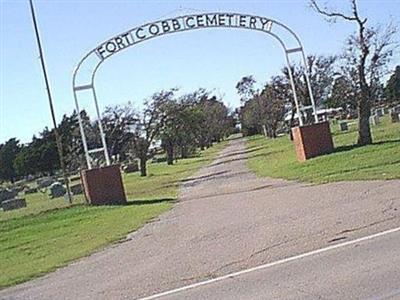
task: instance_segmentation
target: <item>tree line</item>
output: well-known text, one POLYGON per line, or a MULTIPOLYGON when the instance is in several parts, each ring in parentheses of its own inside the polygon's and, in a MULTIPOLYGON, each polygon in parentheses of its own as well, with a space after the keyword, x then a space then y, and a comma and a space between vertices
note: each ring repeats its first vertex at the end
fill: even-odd
MULTIPOLYGON (((346 112, 351 112, 358 117, 358 138, 357 143, 361 145, 372 144, 372 139, 369 120, 371 113, 371 109, 380 105, 394 106, 400 103, 400 66, 397 66, 385 86, 381 81, 389 72, 388 67, 398 44, 394 38, 398 28, 392 23, 381 25, 370 25, 367 19, 360 15, 356 0, 350 0, 350 13, 343 13, 332 8, 320 6, 316 0, 310 0, 310 7, 331 22, 341 19, 355 24, 356 28, 355 32, 346 38, 343 52, 337 55, 326 56, 320 55, 311 55, 307 57, 307 69, 302 65, 294 64, 291 68, 299 102, 306 106, 311 105, 306 83, 305 73, 308 73, 317 107, 334 108, 340 107, 346 112)), ((287 67, 283 67, 280 74, 273 77, 260 89, 255 89, 256 81, 252 76, 245 76, 237 83, 236 87, 242 101, 242 105, 239 114, 244 134, 263 133, 268 136, 275 137, 278 129, 282 127, 285 112, 291 112, 289 124, 286 129, 298 124, 295 117, 296 113, 292 91, 290 87, 289 71, 287 67)), ((312 113, 306 113, 305 124, 313 122, 312 113)))
MULTIPOLYGON (((145 100, 141 110, 135 109, 131 103, 106 107, 102 115, 102 122, 109 154, 114 162, 127 162, 139 158, 141 176, 147 176, 147 162, 156 152, 161 147, 165 152, 167 164, 172 165, 175 160, 189 157, 195 154, 198 149, 205 149, 222 140, 234 131, 235 123, 233 115, 230 110, 222 101, 205 89, 201 89, 179 96, 176 89, 158 91, 145 100)), ((51 175, 61 168, 54 136, 54 130, 46 127, 27 144, 21 144, 16 138, 12 138, 0 145, 0 180, 12 182, 22 176, 41 174, 51 175)), ((86 166, 82 142, 79 129, 78 115, 75 110, 71 115, 64 115, 58 126, 58 130, 62 141, 63 155, 68 171, 72 173, 86 166)), ((90 119, 85 110, 80 113, 89 149, 102 147, 97 122, 90 119)), ((93 164, 101 165, 104 161, 101 157, 93 159, 93 164)))
MULTIPOLYGON (((241 97, 241 106, 238 110, 238 114, 244 135, 263 134, 268 137, 275 138, 279 130, 285 131, 299 124, 296 115, 296 111, 289 79, 288 70, 284 67, 281 75, 274 76, 260 89, 256 89, 257 81, 252 75, 244 76, 236 85, 237 92, 241 97)), ((331 56, 316 56, 312 55, 307 58, 310 66, 316 64, 316 68, 311 68, 311 80, 317 107, 322 108, 342 108, 342 115, 357 115, 357 111, 360 94, 356 81, 351 80, 337 70, 339 63, 338 58, 331 56)), ((400 66, 397 66, 392 74, 385 84, 381 84, 373 90, 371 97, 371 108, 383 106, 394 107, 400 104, 400 66)), ((297 95, 300 102, 306 105, 310 105, 311 101, 308 94, 305 80, 300 66, 294 66, 293 70, 297 95)), ((314 122, 310 112, 306 117, 306 124, 314 122)))

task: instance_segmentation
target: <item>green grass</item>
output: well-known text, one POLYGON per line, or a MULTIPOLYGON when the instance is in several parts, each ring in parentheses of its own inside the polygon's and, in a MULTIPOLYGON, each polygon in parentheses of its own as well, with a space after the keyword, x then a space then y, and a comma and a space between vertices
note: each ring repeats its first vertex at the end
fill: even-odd
POLYGON ((334 143, 336 149, 334 153, 314 158, 302 163, 297 162, 293 144, 287 135, 273 140, 258 136, 248 137, 247 150, 249 154, 248 165, 257 175, 316 183, 323 183, 336 181, 359 180, 396 179, 400 178, 400 123, 391 123, 386 116, 378 126, 372 126, 374 144, 358 148, 355 144, 357 140, 357 123, 351 124, 349 132, 343 133, 339 131, 337 124, 331 124, 334 143))
POLYGON ((27 208, 8 212, 0 212, 0 288, 16 284, 44 274, 68 263, 102 248, 111 243, 122 239, 130 232, 136 230, 152 219, 169 209, 176 198, 181 181, 192 174, 201 167, 211 162, 218 152, 225 146, 227 142, 223 142, 203 152, 197 157, 178 161, 174 166, 168 166, 164 163, 148 165, 148 178, 141 177, 136 173, 129 174, 124 176, 124 182, 130 205, 120 206, 107 206, 93 207, 84 205, 82 197, 77 198, 71 207, 63 198, 49 200, 47 195, 39 193, 27 195, 27 208))
MULTIPOLYGON (((0 211, 0 222, 3 221, 18 218, 25 216, 34 215, 47 211, 70 207, 69 202, 65 201, 63 197, 59 198, 51 199, 49 197, 46 193, 39 193, 29 194, 22 196, 27 201, 27 207, 22 209, 9 211, 5 212, 0 211)), ((74 195, 74 201, 73 205, 78 205, 84 203, 84 199, 82 195, 74 195)))

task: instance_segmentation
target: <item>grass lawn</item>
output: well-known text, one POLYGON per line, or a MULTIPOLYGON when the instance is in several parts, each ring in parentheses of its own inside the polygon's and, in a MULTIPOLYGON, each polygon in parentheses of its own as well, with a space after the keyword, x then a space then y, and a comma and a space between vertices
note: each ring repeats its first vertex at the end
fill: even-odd
POLYGON ((76 259, 87 255, 111 243, 124 238, 128 233, 136 230, 152 219, 169 209, 176 198, 181 180, 189 176, 201 167, 211 162, 216 155, 228 142, 224 142, 204 151, 197 157, 178 161, 174 166, 168 166, 164 163, 148 164, 148 177, 142 178, 136 172, 124 176, 124 182, 130 205, 122 206, 104 206, 94 207, 83 205, 83 197, 78 197, 71 207, 63 198, 50 200, 47 195, 39 193, 27 195, 27 208, 8 212, 0 212, 0 288, 16 284, 49 272, 76 259))
POLYGON ((294 146, 287 135, 274 140, 266 139, 261 135, 248 137, 247 148, 249 157, 248 165, 257 175, 316 183, 323 183, 336 181, 357 180, 396 179, 400 178, 400 123, 391 123, 388 117, 384 117, 378 126, 372 126, 374 144, 358 148, 355 144, 357 140, 357 123, 351 124, 348 132, 343 133, 339 131, 338 124, 331 124, 331 128, 335 147, 335 153, 314 158, 302 163, 297 162, 295 154, 294 146))

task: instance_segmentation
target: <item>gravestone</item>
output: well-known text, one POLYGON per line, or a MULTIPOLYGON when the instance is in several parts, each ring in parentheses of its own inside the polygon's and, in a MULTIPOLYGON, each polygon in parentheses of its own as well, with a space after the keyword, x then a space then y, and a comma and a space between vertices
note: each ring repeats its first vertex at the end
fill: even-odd
POLYGON ((384 115, 384 111, 383 108, 380 108, 376 109, 375 113, 378 117, 382 117, 384 115))
POLYGON ((26 207, 26 203, 25 199, 15 198, 16 199, 11 199, 3 201, 1 204, 3 211, 7 211, 21 208, 26 207))
POLYGON ((28 187, 27 186, 24 190, 25 195, 26 194, 30 194, 38 192, 38 189, 33 187, 32 188, 28 187))
POLYGON ((400 122, 400 113, 395 112, 397 111, 392 110, 390 114, 392 123, 395 123, 400 122))
POLYGON ((20 185, 16 185, 13 187, 13 191, 14 190, 19 193, 20 192, 22 192, 26 187, 25 185, 21 184, 20 185))
POLYGON ((66 192, 66 190, 63 185, 59 182, 55 182, 50 186, 49 191, 49 195, 51 198, 55 198, 63 196, 66 192))
POLYGON ((45 188, 50 186, 54 183, 54 179, 50 177, 43 177, 45 178, 38 179, 37 182, 38 188, 45 188))
POLYGON ((70 187, 71 193, 75 195, 84 193, 83 192, 83 189, 82 184, 78 183, 78 184, 73 185, 70 187))
POLYGON ((18 194, 17 191, 9 189, 0 189, 0 203, 2 203, 4 201, 14 198, 18 194))
POLYGON ((135 161, 130 163, 129 163, 125 165, 124 165, 122 169, 123 169, 124 173, 131 173, 139 171, 139 166, 137 161, 135 161))
POLYGON ((57 178, 57 182, 58 182, 64 185, 65 183, 66 185, 66 181, 65 178, 57 178))
POLYGON ((346 122, 341 122, 339 123, 340 129, 343 133, 344 131, 348 131, 348 123, 346 122))
POLYGON ((380 119, 378 115, 373 115, 371 116, 370 117, 370 124, 374 125, 375 126, 379 124, 380 124, 380 119))
POLYGON ((70 177, 70 182, 79 181, 81 180, 81 178, 78 174, 78 176, 74 176, 70 177))

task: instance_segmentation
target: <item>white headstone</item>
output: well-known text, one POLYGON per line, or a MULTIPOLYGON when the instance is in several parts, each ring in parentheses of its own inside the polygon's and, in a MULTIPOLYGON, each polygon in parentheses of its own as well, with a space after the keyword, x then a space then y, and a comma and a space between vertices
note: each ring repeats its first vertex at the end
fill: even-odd
POLYGON ((370 117, 370 124, 374 125, 375 126, 379 124, 380 123, 380 119, 378 115, 373 115, 371 116, 370 117))

